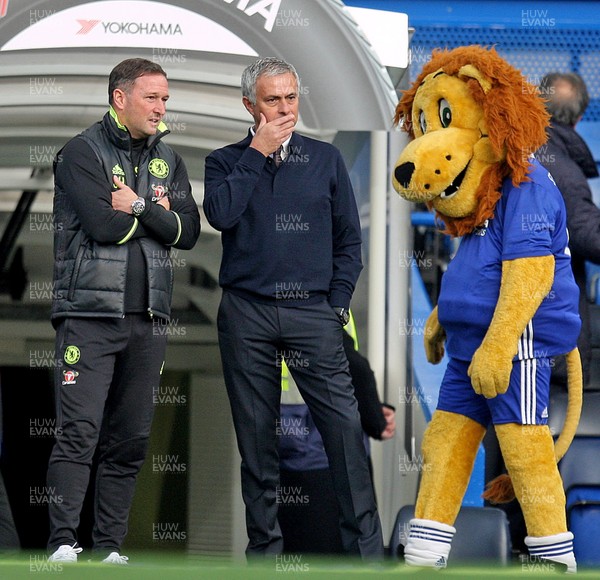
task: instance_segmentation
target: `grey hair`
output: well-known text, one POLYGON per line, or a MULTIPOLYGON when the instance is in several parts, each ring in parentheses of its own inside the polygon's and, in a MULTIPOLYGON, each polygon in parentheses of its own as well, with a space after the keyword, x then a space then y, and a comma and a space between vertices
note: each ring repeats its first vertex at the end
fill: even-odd
POLYGON ((574 126, 583 115, 589 103, 589 95, 584 81, 580 75, 576 73, 565 73, 553 72, 544 76, 540 83, 540 93, 546 100, 546 108, 554 120, 567 125, 574 126), (574 93, 574 98, 566 98, 559 96, 555 90, 555 85, 557 81, 564 81, 569 83, 573 89, 574 93))
POLYGON ((300 80, 297 72, 294 66, 281 59, 274 57, 266 57, 257 60, 246 68, 243 72, 241 78, 241 84, 242 96, 247 98, 252 104, 256 104, 256 84, 259 77, 263 75, 269 76, 273 76, 290 73, 295 76, 299 93, 300 89, 300 80))

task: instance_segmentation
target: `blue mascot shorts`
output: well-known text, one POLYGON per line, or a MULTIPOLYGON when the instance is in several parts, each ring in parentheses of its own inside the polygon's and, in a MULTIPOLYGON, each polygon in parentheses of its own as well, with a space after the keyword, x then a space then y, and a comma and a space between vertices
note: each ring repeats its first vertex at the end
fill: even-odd
POLYGON ((496 424, 514 423, 526 425, 547 425, 550 377, 553 361, 550 357, 514 361, 508 389, 505 393, 489 399, 475 393, 467 372, 470 362, 450 358, 440 390, 437 409, 465 415, 486 427, 491 423, 496 424))

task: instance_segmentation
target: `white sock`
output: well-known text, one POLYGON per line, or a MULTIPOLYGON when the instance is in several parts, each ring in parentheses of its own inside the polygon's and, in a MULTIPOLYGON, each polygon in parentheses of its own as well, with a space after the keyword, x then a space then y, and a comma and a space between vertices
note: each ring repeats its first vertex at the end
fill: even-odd
POLYGON ((404 551, 405 562, 410 565, 442 568, 446 567, 452 540, 456 530, 453 526, 430 520, 414 518, 410 520, 410 529, 408 539, 404 551))
POLYGON ((577 566, 573 550, 573 535, 570 531, 549 536, 541 537, 535 537, 527 536, 524 541, 528 548, 530 555, 539 557, 543 559, 567 565, 567 573, 576 573, 577 566))

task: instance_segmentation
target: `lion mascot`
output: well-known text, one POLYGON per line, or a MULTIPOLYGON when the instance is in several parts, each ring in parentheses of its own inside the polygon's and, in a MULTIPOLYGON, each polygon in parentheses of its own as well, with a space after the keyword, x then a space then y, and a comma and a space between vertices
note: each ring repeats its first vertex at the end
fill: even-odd
POLYGON ((489 424, 494 426, 508 473, 489 484, 483 497, 497 504, 517 497, 527 526, 526 544, 532 558, 550 561, 572 573, 576 571, 572 534, 567 529, 564 491, 557 463, 570 445, 580 417, 582 392, 581 365, 576 345, 581 323, 578 313, 578 289, 572 276, 563 199, 550 174, 531 155, 546 141, 547 114, 536 88, 492 49, 472 46, 435 51, 410 89, 405 91, 396 109, 395 121, 412 139, 398 159, 393 174, 393 186, 404 199, 426 204, 444 224, 446 234, 461 238, 458 249, 443 276, 438 303, 425 324, 425 349, 429 363, 439 363, 446 350, 449 362, 440 388, 438 406, 422 440, 424 468, 405 552, 406 564, 445 568, 455 530, 453 526, 470 478, 477 452, 489 424), (547 425, 550 375, 553 357, 568 353, 569 399, 566 422, 556 444, 547 425))

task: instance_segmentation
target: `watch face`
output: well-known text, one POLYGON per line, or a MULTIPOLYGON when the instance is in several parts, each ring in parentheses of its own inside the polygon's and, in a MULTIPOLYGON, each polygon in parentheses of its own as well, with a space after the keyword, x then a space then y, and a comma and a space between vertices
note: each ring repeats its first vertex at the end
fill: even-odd
POLYGON ((144 210, 145 208, 145 202, 139 199, 135 200, 132 204, 132 213, 136 216, 140 215, 144 210))
POLYGON ((336 313, 340 321, 344 326, 349 322, 350 316, 349 311, 344 308, 336 308, 336 313))

